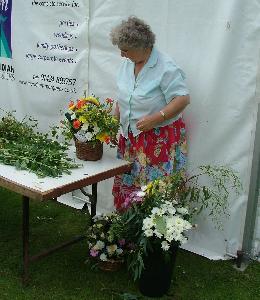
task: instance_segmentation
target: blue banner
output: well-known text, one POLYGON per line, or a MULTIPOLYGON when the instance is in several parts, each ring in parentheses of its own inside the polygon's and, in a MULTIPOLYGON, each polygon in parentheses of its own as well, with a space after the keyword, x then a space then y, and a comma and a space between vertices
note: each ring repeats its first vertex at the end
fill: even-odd
POLYGON ((0 57, 12 58, 11 35, 11 22, 12 4, 12 0, 0 0, 0 57))

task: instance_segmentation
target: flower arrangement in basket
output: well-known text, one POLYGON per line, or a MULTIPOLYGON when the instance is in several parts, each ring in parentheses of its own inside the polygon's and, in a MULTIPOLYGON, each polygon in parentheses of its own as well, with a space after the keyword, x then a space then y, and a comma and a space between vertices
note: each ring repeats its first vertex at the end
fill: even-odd
POLYGON ((114 213, 109 213, 111 214, 97 216, 93 218, 94 224, 88 229, 87 234, 89 253, 90 258, 94 259, 100 269, 108 271, 114 271, 120 268, 123 264, 125 255, 127 251, 128 247, 124 238, 120 239, 115 239, 111 233, 110 235, 110 227, 113 222, 116 222, 118 215, 114 213))
POLYGON ((102 103, 100 102, 98 97, 89 96, 84 98, 79 99, 75 102, 71 100, 68 106, 68 110, 65 114, 66 119, 62 122, 65 127, 63 133, 67 139, 74 139, 76 148, 76 154, 78 158, 85 160, 97 160, 101 158, 103 153, 103 143, 109 144, 113 146, 115 142, 119 127, 119 120, 111 114, 113 103, 112 99, 108 98, 102 103))

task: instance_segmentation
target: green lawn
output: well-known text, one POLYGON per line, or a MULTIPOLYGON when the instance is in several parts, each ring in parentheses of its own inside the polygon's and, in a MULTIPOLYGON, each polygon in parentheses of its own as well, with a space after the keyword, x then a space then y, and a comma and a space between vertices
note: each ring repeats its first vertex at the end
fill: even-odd
MULTIPOLYGON (((21 272, 22 245, 21 240, 21 212, 22 204, 21 197, 4 189, 0 189, 0 300, 33 299, 41 300, 54 299, 60 300, 67 299, 101 300, 116 299, 130 299, 131 294, 133 299, 148 299, 140 295, 137 285, 131 279, 125 269, 112 273, 108 273, 97 270, 91 270, 89 265, 84 263, 87 256, 87 248, 85 240, 57 252, 32 264, 30 270, 31 281, 27 287, 23 287, 20 280, 21 272)), ((260 263, 254 262, 249 265, 245 272, 239 272, 234 269, 231 261, 210 261, 202 257, 183 251, 179 251, 171 289, 168 295, 159 299, 194 300, 223 300, 230 299, 235 300, 260 299, 260 263)), ((46 247, 51 247, 56 243, 65 241, 78 234, 84 232, 88 219, 87 215, 67 207, 62 206, 54 202, 43 202, 31 201, 30 221, 32 230, 30 234, 32 254, 46 247)))

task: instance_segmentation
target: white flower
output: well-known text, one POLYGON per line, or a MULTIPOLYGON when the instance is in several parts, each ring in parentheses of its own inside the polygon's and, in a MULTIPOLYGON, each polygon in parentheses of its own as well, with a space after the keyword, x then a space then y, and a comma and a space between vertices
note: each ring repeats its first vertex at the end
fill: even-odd
POLYGON ((108 260, 106 254, 102 253, 100 256, 100 260, 105 261, 107 261, 108 260))
POLYGON ((81 129, 84 131, 87 131, 89 126, 89 124, 88 123, 84 123, 81 129))
POLYGON ((85 136, 87 141, 90 141, 92 139, 93 135, 91 132, 86 132, 85 136))
POLYGON ((141 186, 141 189, 144 193, 147 189, 147 186, 145 185, 146 186, 141 186))
POLYGON ((99 250, 103 249, 105 245, 103 241, 98 240, 93 248, 95 250, 99 250))
POLYGON ((177 212, 183 215, 187 215, 188 213, 188 209, 183 207, 179 207, 178 209, 177 207, 177 212))
POLYGON ((153 236, 153 230, 152 229, 148 229, 144 231, 145 236, 149 237, 153 236))
POLYGON ((87 140, 85 133, 83 130, 78 131, 75 135, 75 136, 77 139, 78 140, 81 142, 86 142, 87 140))
POLYGON ((77 119, 76 118, 76 117, 75 113, 72 113, 70 116, 71 120, 77 119))
POLYGON ((146 193, 143 191, 139 191, 135 194, 139 197, 144 197, 146 193))
POLYGON ((159 208, 158 207, 154 207, 151 212, 152 214, 156 214, 160 215, 162 212, 163 211, 159 208))
POLYGON ((145 230, 149 229, 154 226, 153 220, 150 218, 148 217, 143 220, 143 225, 142 229, 145 230))
POLYGON ((121 248, 117 248, 116 251, 117 254, 119 255, 123 253, 123 250, 121 248))
POLYGON ((173 207, 169 207, 168 210, 169 214, 174 215, 176 213, 176 209, 173 207))
POLYGON ((99 134, 99 127, 98 127, 95 125, 93 129, 93 133, 95 136, 98 132, 99 134))
POLYGON ((161 244, 161 248, 165 251, 169 250, 170 247, 168 243, 166 242, 168 241, 163 241, 161 244))
POLYGON ((154 234, 159 238, 161 238, 163 236, 158 230, 154 230, 154 234))

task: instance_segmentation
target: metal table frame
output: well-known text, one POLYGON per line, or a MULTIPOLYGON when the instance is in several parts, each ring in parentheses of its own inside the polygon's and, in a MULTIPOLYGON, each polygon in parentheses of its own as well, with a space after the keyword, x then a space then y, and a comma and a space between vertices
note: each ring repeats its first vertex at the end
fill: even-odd
POLYGON ((42 192, 40 190, 32 189, 0 176, 0 186, 1 186, 22 195, 22 221, 22 231, 23 253, 23 269, 22 280, 23 284, 27 284, 29 280, 29 267, 31 263, 40 259, 58 250, 71 245, 84 239, 84 235, 74 237, 74 238, 61 244, 57 245, 52 248, 43 250, 43 251, 37 254, 30 256, 30 251, 29 234, 30 230, 29 213, 29 205, 30 199, 34 199, 42 201, 45 200, 52 200, 56 201, 58 197, 62 195, 78 189, 82 189, 86 186, 92 185, 92 193, 87 195, 90 199, 91 204, 90 207, 90 214, 92 218, 96 214, 97 196, 97 183, 128 171, 131 169, 131 164, 126 161, 126 164, 92 176, 87 176, 83 179, 81 179, 48 191, 42 192))

